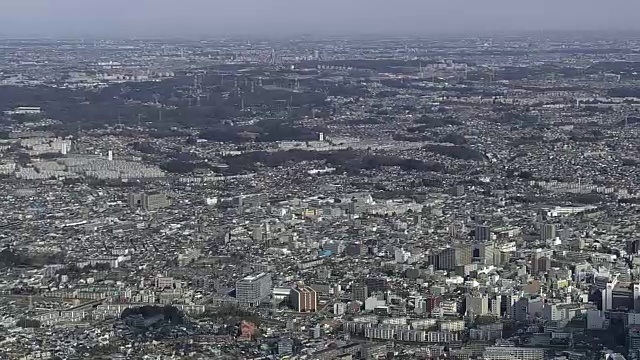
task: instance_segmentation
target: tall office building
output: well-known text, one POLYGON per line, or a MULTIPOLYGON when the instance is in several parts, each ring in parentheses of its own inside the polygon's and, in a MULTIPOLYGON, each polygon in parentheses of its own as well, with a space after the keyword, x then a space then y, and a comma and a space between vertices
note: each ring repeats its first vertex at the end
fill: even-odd
POLYGON ((491 234, 490 227, 486 225, 476 225, 475 230, 475 238, 477 241, 484 242, 491 240, 491 234))
POLYGON ((613 308, 613 293, 615 286, 617 283, 617 279, 613 279, 613 281, 606 283, 605 289, 602 290, 602 309, 603 311, 612 310, 613 308))
POLYGON ((425 298, 426 304, 426 310, 429 314, 430 313, 435 309, 439 307, 441 302, 441 297, 437 295, 430 295, 425 298))
POLYGON ((551 264, 552 251, 540 249, 536 249, 531 260, 531 274, 537 274, 541 272, 549 271, 551 264))
POLYGON ((495 265, 496 262, 495 257, 497 250, 495 249, 495 245, 491 242, 484 242, 480 243, 474 244, 473 248, 472 257, 478 261, 482 264, 489 265, 495 265))
POLYGON ((466 244, 461 244, 457 246, 457 253, 460 253, 457 257, 457 265, 464 265, 471 264, 472 262, 472 249, 470 245, 466 244))
POLYGON ((521 296, 520 294, 506 294, 501 296, 501 308, 505 310, 501 312, 502 316, 508 319, 516 319, 516 304, 519 300, 521 296))
POLYGON ((364 303, 364 301, 368 298, 369 294, 368 288, 365 284, 361 283, 357 283, 359 284, 354 284, 351 286, 352 300, 356 301, 360 301, 364 303))
POLYGON ((445 270, 454 270, 458 262, 456 252, 456 248, 452 247, 441 250, 438 256, 438 269, 445 270))
POLYGON ((441 269, 440 262, 440 252, 435 251, 434 253, 430 253, 427 257, 429 266, 431 266, 434 270, 437 269, 441 269))
POLYGON ((367 287, 369 292, 371 293, 378 292, 384 292, 388 290, 389 286, 387 280, 383 278, 379 278, 375 277, 377 278, 367 278, 363 281, 367 287))
POLYGON ((640 250, 640 240, 636 239, 634 240, 627 240, 626 243, 626 252, 629 254, 633 255, 637 255, 640 250))
POLYGON ((441 251, 438 255, 437 261, 438 269, 443 270, 450 270, 452 271, 456 269, 456 266, 466 265, 471 263, 472 259, 473 252, 471 246, 463 244, 460 244, 453 247, 446 248, 441 251))
POLYGON ((248 276, 236 282, 236 299, 242 304, 253 306, 258 306, 259 304, 270 296, 272 285, 271 275, 268 273, 261 273, 249 276, 248 276))
POLYGON ((633 296, 634 308, 633 308, 635 312, 640 312, 640 284, 635 284, 634 282, 633 287, 633 296))
POLYGON ((544 224, 541 229, 540 238, 543 241, 552 240, 556 238, 556 225, 554 224, 544 224))
POLYGON ((549 272, 551 268, 551 258, 547 256, 542 256, 544 257, 539 258, 537 262, 537 271, 540 272, 549 272))
POLYGON ((501 305, 502 300, 502 296, 500 295, 495 295, 497 296, 492 296, 489 300, 489 313, 497 317, 501 317, 501 313, 502 303, 501 305))
POLYGON ((291 289, 290 300, 293 307, 296 311, 301 312, 313 312, 317 311, 317 292, 309 287, 304 286, 291 289))

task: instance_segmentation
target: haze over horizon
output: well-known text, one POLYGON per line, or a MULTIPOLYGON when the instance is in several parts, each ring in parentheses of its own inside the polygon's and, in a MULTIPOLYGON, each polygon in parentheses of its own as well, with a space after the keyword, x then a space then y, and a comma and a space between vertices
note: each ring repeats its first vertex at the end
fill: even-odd
POLYGON ((76 37, 93 36, 142 37, 252 35, 324 34, 417 33, 423 34, 449 32, 557 30, 640 30, 640 25, 635 18, 640 9, 640 0, 558 0, 446 0, 440 1, 418 0, 327 0, 314 2, 301 0, 120 0, 101 1, 81 0, 5 0, 0 3, 0 37, 76 37))

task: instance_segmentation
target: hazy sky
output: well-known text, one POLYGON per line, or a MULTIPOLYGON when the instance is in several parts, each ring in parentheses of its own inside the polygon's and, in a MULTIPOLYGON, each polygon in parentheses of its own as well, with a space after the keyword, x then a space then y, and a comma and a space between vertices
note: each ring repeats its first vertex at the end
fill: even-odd
POLYGON ((418 33, 511 30, 545 30, 614 29, 623 30, 640 29, 640 21, 636 20, 640 10, 640 0, 0 0, 0 37, 61 36, 214 36, 237 34, 284 34, 317 33, 327 34, 372 33, 418 33))

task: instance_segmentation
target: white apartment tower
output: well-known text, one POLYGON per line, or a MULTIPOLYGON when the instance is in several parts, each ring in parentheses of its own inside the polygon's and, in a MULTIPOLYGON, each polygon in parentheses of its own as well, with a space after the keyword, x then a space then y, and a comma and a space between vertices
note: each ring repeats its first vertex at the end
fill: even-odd
POLYGON ((265 272, 249 276, 248 276, 236 282, 236 298, 241 304, 245 304, 251 306, 257 306, 271 294, 272 282, 271 275, 265 272))

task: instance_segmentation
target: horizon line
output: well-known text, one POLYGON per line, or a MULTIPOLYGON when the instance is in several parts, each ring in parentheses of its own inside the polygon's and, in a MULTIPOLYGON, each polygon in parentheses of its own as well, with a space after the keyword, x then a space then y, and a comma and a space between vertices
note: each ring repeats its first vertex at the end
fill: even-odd
POLYGON ((27 34, 23 36, 12 34, 4 34, 0 32, 0 41, 84 41, 88 40, 101 41, 109 41, 142 40, 146 41, 171 40, 205 41, 212 40, 235 39, 249 40, 254 39, 290 39, 313 38, 327 38, 352 39, 377 37, 381 39, 408 38, 418 39, 422 38, 445 37, 451 36, 471 38, 475 37, 510 36, 521 37, 529 35, 550 34, 591 34, 596 33, 601 35, 626 33, 633 34, 640 34, 640 29, 559 29, 549 28, 547 29, 526 29, 514 30, 510 29, 494 30, 489 29, 481 30, 449 30, 427 31, 399 31, 395 32, 385 31, 366 31, 308 32, 302 31, 295 33, 288 33, 274 32, 269 34, 254 32, 240 32, 211 34, 151 35, 120 34, 116 35, 97 34, 77 35, 45 35, 27 34))

